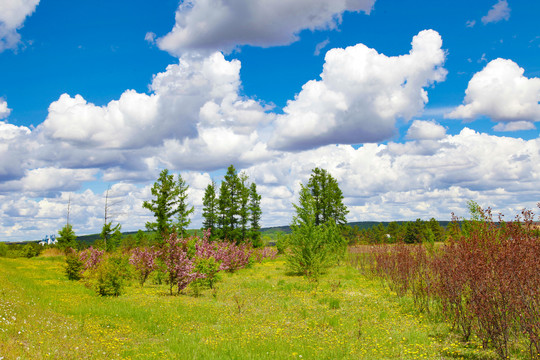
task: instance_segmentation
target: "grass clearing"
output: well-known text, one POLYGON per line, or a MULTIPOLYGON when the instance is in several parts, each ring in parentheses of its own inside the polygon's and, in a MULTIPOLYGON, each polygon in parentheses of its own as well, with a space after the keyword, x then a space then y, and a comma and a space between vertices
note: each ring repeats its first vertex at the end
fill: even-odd
POLYGON ((155 359, 170 358, 205 359, 493 359, 495 355, 482 349, 478 342, 461 343, 444 322, 416 312, 409 298, 398 298, 384 287, 380 280, 366 278, 356 270, 345 265, 331 269, 317 284, 300 277, 286 275, 284 259, 267 260, 248 269, 242 269, 233 274, 224 273, 215 290, 205 290, 198 298, 188 294, 169 296, 167 285, 153 285, 149 282, 142 288, 134 281, 119 298, 99 297, 81 282, 68 281, 63 272, 64 258, 53 256, 30 259, 14 259, 0 258, 0 359, 23 359, 73 358, 82 359, 155 359))

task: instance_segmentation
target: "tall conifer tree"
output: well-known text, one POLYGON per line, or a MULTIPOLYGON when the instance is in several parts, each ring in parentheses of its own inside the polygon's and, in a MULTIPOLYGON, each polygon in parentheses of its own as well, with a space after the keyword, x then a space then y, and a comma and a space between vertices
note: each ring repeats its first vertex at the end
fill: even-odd
POLYGON ((203 200, 203 230, 206 230, 210 229, 212 236, 218 235, 215 232, 218 225, 218 199, 216 195, 216 185, 213 181, 206 188, 203 200))

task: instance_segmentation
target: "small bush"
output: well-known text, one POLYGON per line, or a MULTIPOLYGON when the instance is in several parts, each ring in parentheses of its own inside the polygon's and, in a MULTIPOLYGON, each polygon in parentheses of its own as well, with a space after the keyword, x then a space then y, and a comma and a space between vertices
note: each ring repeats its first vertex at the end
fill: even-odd
POLYGON ((287 264, 292 273, 304 275, 309 278, 315 280, 324 272, 337 261, 343 257, 346 248, 337 226, 331 222, 321 225, 316 226, 312 221, 299 226, 293 227, 293 232, 290 238, 290 251, 287 255, 287 264))
POLYGON ((289 240, 289 235, 284 234, 279 232, 277 236, 276 247, 278 254, 284 254, 287 248, 288 248, 289 240))
POLYGON ((194 273, 195 272, 201 275, 195 280, 194 280, 192 284, 197 290, 207 288, 213 289, 216 282, 219 280, 220 262, 215 260, 214 256, 209 258, 197 258, 195 261, 194 273))
POLYGON ((0 257, 6 257, 7 255, 8 249, 8 245, 2 242, 0 242, 0 257))
POLYGON ((28 243, 22 248, 22 253, 24 257, 29 258, 35 257, 39 255, 43 249, 42 250, 42 246, 35 243, 28 243))
POLYGON ((90 282, 93 289, 101 296, 118 296, 122 293, 126 280, 130 278, 129 267, 129 263, 127 258, 121 255, 112 255, 100 263, 97 267, 90 271, 90 282))
POLYGON ((79 259, 78 255, 74 250, 66 255, 66 261, 65 272, 69 280, 79 280, 82 278, 82 274, 84 267, 83 262, 79 259))

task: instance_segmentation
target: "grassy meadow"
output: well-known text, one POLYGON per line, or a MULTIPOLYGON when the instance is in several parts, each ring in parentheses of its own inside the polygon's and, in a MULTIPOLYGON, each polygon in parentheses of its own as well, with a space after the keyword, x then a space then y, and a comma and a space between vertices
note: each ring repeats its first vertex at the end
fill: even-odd
POLYGON ((198 298, 189 291, 183 294, 170 296, 167 285, 153 285, 150 280, 142 288, 134 281, 120 297, 100 297, 81 282, 67 280, 63 270, 65 262, 62 256, 40 258, 0 258, 0 359, 160 359, 167 358, 202 359, 491 359, 496 357, 491 351, 483 350, 479 341, 462 343, 446 322, 415 311, 411 298, 394 296, 380 280, 366 277, 353 267, 343 264, 330 270, 318 283, 309 282, 303 277, 287 275, 284 258, 279 257, 230 274, 224 273, 215 290, 207 289, 198 298))

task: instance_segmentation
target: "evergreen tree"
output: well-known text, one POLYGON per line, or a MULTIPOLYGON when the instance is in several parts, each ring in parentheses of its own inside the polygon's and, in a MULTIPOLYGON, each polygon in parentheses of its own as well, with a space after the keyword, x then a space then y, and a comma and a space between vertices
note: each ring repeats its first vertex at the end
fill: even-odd
POLYGON ((261 213, 260 204, 261 197, 257 193, 256 187, 255 183, 249 184, 247 175, 243 174, 238 175, 233 165, 230 165, 219 189, 219 198, 215 194, 215 184, 213 183, 207 187, 203 201, 204 209, 203 208, 204 228, 211 228, 212 224, 215 229, 215 235, 220 238, 238 242, 243 242, 250 239, 254 245, 260 244, 260 233, 259 235, 261 213))
POLYGON ((244 242, 248 239, 248 234, 249 212, 249 207, 250 191, 247 185, 247 175, 242 173, 239 177, 239 204, 238 208, 239 222, 239 232, 241 241, 244 242))
POLYGON ((71 224, 67 223, 59 232, 59 237, 56 238, 57 242, 57 247, 63 250, 65 250, 69 248, 76 248, 77 244, 76 239, 77 238, 71 224))
POLYGON ((163 169, 157 181, 152 186, 151 192, 155 198, 150 201, 144 201, 143 206, 154 213, 155 221, 146 223, 147 230, 152 231, 156 231, 158 236, 160 237, 171 232, 175 224, 179 229, 182 234, 190 223, 189 216, 193 211, 193 207, 189 208, 187 204, 187 191, 188 187, 179 174, 178 181, 174 181, 174 175, 169 173, 167 169, 163 169), (176 225, 174 222, 175 215, 177 219, 176 225))
POLYGON ((227 185, 223 181, 220 186, 220 191, 218 201, 218 236, 222 239, 226 239, 230 240, 232 233, 232 225, 230 221, 229 213, 231 208, 231 197, 230 192, 227 185))
POLYGON ((312 174, 307 185, 314 200, 315 218, 315 225, 323 224, 330 220, 331 220, 336 224, 342 225, 346 224, 346 216, 348 213, 347 207, 343 204, 343 194, 337 182, 325 169, 316 168, 312 170, 312 174))
POLYGON ((203 200, 203 226, 202 230, 210 229, 212 236, 216 236, 215 231, 218 224, 218 199, 216 195, 216 191, 215 182, 212 181, 206 188, 203 200))
POLYGON ((190 216, 194 211, 194 206, 189 207, 187 200, 188 195, 187 190, 188 192, 189 187, 183 179, 179 173, 178 177, 177 186, 179 190, 178 197, 177 207, 178 213, 177 231, 182 237, 186 235, 187 228, 191 222, 190 216))
POLYGON ((239 236, 241 235, 238 230, 239 215, 240 209, 240 202, 242 185, 238 175, 233 165, 230 165, 220 187, 219 206, 219 213, 220 237, 224 239, 234 240, 238 240, 239 236))
POLYGON ((444 231, 437 220, 435 218, 431 218, 429 221, 429 227, 433 235, 434 239, 434 241, 439 242, 444 240, 443 231, 444 231))
POLYGON ((393 221, 395 222, 390 222, 387 228, 388 233, 390 236, 390 242, 396 242, 400 240, 400 231, 399 229, 400 227, 397 222, 393 221))
POLYGON ((257 188, 255 183, 251 183, 249 191, 249 198, 250 228, 250 236, 253 246, 262 246, 260 228, 260 221, 262 212, 260 206, 261 196, 257 192, 257 188))
POLYGON ((155 199, 143 202, 143 207, 153 212, 154 213, 155 221, 146 223, 146 227, 148 231, 156 231, 159 236, 170 233, 172 226, 172 218, 180 211, 177 209, 178 197, 180 191, 174 179, 174 175, 168 173, 168 169, 163 169, 158 179, 151 188, 151 192, 155 199))
POLYGON ((289 248, 290 252, 287 255, 287 266, 294 272, 315 279, 337 260, 343 257, 346 247, 346 241, 341 235, 339 230, 334 222, 330 221, 320 225, 315 225, 316 213, 316 203, 309 189, 301 184, 301 191, 298 205, 294 204, 296 215, 293 219, 291 226, 292 231, 289 242, 289 248))
POLYGON ((103 225, 102 230, 100 234, 100 238, 102 241, 104 250, 109 251, 113 249, 115 247, 112 240, 111 239, 112 235, 117 231, 119 232, 121 227, 120 223, 112 227, 112 222, 108 222, 103 225))

